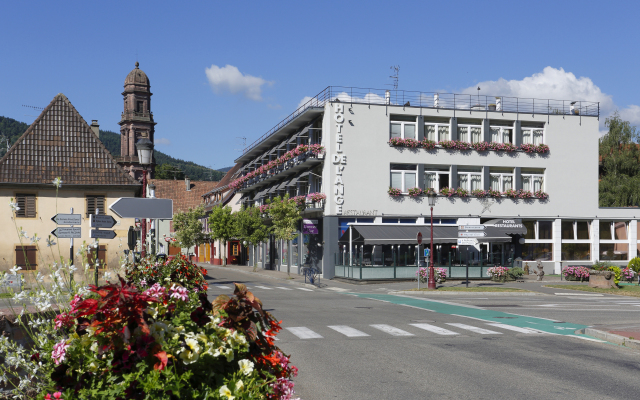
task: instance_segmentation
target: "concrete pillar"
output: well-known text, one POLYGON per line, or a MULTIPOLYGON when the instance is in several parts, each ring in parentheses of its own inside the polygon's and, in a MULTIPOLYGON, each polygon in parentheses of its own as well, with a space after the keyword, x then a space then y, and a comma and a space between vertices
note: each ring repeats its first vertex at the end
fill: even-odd
POLYGON ((638 241, 637 232, 637 220, 631 220, 629 224, 629 231, 628 235, 629 241, 629 261, 634 258, 638 256, 637 245, 637 239, 638 241))
POLYGON ((450 169, 450 173, 449 188, 453 188, 457 187, 458 182, 457 171, 457 165, 451 165, 450 169))
POLYGON ((418 141, 422 141, 424 138, 424 117, 421 115, 417 117, 417 139, 418 141))
POLYGON ((553 236, 553 258, 555 266, 554 269, 554 273, 558 274, 561 273, 561 245, 562 241, 561 234, 561 219, 554 219, 552 228, 553 236))
POLYGON ((600 236, 599 232, 600 228, 599 223, 600 219, 595 219, 591 221, 591 236, 590 234, 591 242, 590 247, 591 251, 590 258, 593 262, 599 261, 600 256, 599 247, 599 236, 600 236))
POLYGON ((522 189, 522 182, 521 171, 521 167, 515 167, 514 170, 514 189, 517 190, 522 189))
POLYGON ((418 164, 417 173, 417 181, 418 187, 424 190, 425 189, 424 180, 424 164, 418 164))
POLYGON ((483 136, 485 142, 490 143, 491 141, 490 119, 483 119, 482 122, 482 138, 483 136))
POLYGON ((322 277, 329 280, 335 276, 335 255, 339 250, 337 235, 339 228, 339 218, 336 216, 326 216, 322 219, 323 223, 323 239, 324 243, 323 250, 323 261, 324 259, 322 277))
POLYGON ((514 124, 513 139, 513 144, 516 146, 520 146, 522 143, 521 120, 517 120, 514 124))
POLYGON ((457 133, 457 119, 456 117, 452 117, 450 123, 450 140, 458 140, 457 133))

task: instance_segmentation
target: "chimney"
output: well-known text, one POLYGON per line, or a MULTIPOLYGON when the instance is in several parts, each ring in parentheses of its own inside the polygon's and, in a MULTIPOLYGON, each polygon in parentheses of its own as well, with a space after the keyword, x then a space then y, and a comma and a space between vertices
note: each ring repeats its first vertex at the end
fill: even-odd
POLYGON ((97 120, 92 120, 91 126, 91 129, 96 136, 97 137, 99 138, 99 125, 97 120))
POLYGON ((149 196, 147 197, 154 198, 155 198, 155 191, 156 187, 154 183, 150 183, 148 186, 149 190, 149 196))
POLYGON ((185 174, 185 180, 186 190, 189 191, 191 190, 190 185, 190 179, 185 174))

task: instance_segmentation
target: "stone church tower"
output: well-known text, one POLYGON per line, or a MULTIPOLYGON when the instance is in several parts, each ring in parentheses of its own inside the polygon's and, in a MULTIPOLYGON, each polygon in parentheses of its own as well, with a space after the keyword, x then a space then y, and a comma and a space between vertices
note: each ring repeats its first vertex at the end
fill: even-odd
POLYGON ((119 164, 136 179, 142 180, 142 171, 146 168, 148 172, 147 179, 152 178, 155 161, 155 157, 150 165, 144 166, 139 164, 136 147, 136 142, 142 138, 147 138, 154 144, 154 131, 155 124, 151 110, 151 100, 150 83, 147 76, 143 71, 139 69, 139 63, 135 62, 135 68, 127 76, 124 83, 124 91, 122 94, 124 98, 124 111, 119 123, 121 136, 121 155, 118 159, 119 164))

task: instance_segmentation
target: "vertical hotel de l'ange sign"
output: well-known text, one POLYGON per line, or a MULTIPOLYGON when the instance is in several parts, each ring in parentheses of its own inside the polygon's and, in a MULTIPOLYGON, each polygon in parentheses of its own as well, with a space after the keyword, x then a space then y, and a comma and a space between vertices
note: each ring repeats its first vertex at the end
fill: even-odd
POLYGON ((335 145, 335 152, 332 156, 333 163, 336 167, 336 177, 334 183, 334 199, 336 206, 336 215, 343 215, 344 193, 344 184, 342 178, 342 173, 344 170, 346 163, 346 155, 342 152, 343 136, 342 129, 344 125, 345 118, 344 117, 344 104, 336 103, 338 104, 333 104, 334 108, 334 119, 336 124, 335 145))

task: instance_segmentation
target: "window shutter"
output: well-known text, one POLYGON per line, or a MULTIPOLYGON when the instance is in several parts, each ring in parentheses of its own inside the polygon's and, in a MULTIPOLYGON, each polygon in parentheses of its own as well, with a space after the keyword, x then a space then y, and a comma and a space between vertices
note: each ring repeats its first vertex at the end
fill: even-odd
POLYGON ((16 213, 16 217, 25 218, 36 218, 36 196, 33 194, 16 194, 16 201, 20 209, 16 213))
POLYGON ((35 218, 36 216, 36 199, 35 195, 26 195, 26 217, 31 218, 35 218))
POLYGON ((26 215, 26 200, 25 195, 21 194, 17 194, 16 197, 16 203, 18 204, 19 210, 16 211, 16 217, 25 217, 26 215))
POLYGON ((16 246, 15 251, 16 252, 15 263, 18 267, 22 267, 24 270, 26 266, 25 258, 25 254, 23 250, 22 246, 16 246))
MULTIPOLYGON (((104 206, 105 202, 105 200, 104 196, 96 196, 96 200, 95 205, 96 203, 96 208, 98 209, 100 214, 102 215, 106 214, 104 206)), ((94 212, 95 214, 95 209, 94 212)))
POLYGON ((21 268, 25 270, 35 270, 37 266, 37 253, 36 246, 15 246, 16 258, 16 265, 21 268), (26 259, 24 258, 26 253, 26 259))
POLYGON ((87 205, 86 209, 87 213, 86 216, 88 219, 89 215, 95 215, 96 208, 99 209, 100 214, 103 215, 105 214, 104 203, 105 205, 105 196, 101 195, 87 195, 86 197, 87 205))
POLYGON ((28 263, 27 270, 35 270, 37 267, 37 253, 36 246, 24 246, 26 247, 26 251, 28 263))

